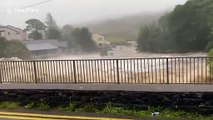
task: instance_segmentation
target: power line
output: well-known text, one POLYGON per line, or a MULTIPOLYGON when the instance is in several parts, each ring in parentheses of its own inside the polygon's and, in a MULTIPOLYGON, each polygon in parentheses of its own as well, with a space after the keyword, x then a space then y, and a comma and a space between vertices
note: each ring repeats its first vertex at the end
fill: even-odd
POLYGON ((20 8, 18 9, 24 9, 30 7, 35 6, 46 3, 46 2, 50 2, 52 0, 48 0, 44 1, 30 5, 20 8))

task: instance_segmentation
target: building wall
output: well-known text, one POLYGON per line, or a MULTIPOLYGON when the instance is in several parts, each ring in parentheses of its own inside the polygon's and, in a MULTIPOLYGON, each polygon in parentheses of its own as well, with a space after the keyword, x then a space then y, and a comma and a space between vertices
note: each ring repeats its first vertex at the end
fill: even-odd
POLYGON ((92 38, 95 42, 98 47, 100 48, 105 47, 109 47, 110 46, 110 42, 107 41, 104 37, 104 36, 98 34, 94 34, 93 33, 92 38))
POLYGON ((35 51, 31 51, 31 53, 33 57, 33 58, 37 59, 42 58, 46 58, 56 56, 58 52, 58 49, 51 49, 49 50, 43 50, 35 51))
POLYGON ((1 27, 3 28, 0 28, 0 31, 4 31, 1 33, 1 36, 5 38, 5 39, 9 41, 14 40, 20 40, 21 41, 26 39, 26 33, 22 31, 21 30, 17 31, 12 30, 5 27, 1 27))

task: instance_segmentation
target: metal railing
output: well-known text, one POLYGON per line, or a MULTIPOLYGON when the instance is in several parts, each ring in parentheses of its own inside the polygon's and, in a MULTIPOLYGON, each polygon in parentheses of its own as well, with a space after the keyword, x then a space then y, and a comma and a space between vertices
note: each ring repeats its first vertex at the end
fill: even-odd
POLYGON ((26 61, 0 61, 0 83, 114 83, 118 84, 122 83, 131 84, 212 84, 213 82, 212 76, 213 70, 212 71, 213 65, 213 58, 201 57, 171 57, 169 58, 138 58, 116 59, 95 59, 73 60, 48 60, 26 61))

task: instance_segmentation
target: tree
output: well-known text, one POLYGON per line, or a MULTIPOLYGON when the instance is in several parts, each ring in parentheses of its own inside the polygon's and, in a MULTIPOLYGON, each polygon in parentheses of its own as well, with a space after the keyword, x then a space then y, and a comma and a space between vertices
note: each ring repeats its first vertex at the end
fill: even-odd
POLYGON ((45 23, 47 24, 47 28, 48 28, 46 32, 46 35, 48 39, 59 39, 61 37, 61 33, 56 23, 56 22, 50 13, 48 13, 46 17, 46 22, 45 23))
POLYGON ((40 20, 36 19, 30 19, 25 22, 27 25, 26 30, 30 31, 29 37, 35 40, 42 39, 43 35, 42 34, 46 27, 40 20))
POLYGON ((69 25, 65 25, 65 27, 64 25, 62 29, 61 40, 66 41, 67 41, 68 45, 69 48, 72 49, 76 46, 76 43, 74 37, 73 38, 72 33, 74 29, 73 27, 69 25))
POLYGON ((212 12, 213 6, 213 1, 211 0, 189 0, 183 5, 177 5, 174 10, 170 13, 166 14, 160 18, 157 24, 158 25, 151 25, 147 26, 141 30, 141 31, 138 38, 138 49, 139 51, 162 52, 195 52, 199 51, 210 50, 213 46, 213 11, 212 12))
POLYGON ((149 36, 149 32, 150 34, 148 26, 143 26, 145 27, 141 29, 140 32, 137 42, 137 46, 139 51, 148 51, 147 45, 148 43, 148 39, 150 35, 149 36))
POLYGON ((4 57, 6 54, 6 50, 5 50, 7 46, 7 44, 6 40, 2 37, 0 37, 0 57, 4 57))
POLYGON ((138 49, 139 51, 154 52, 159 50, 159 44, 160 46, 159 39, 161 34, 160 29, 155 23, 152 24, 148 26, 145 26, 145 27, 141 29, 138 39, 137 44, 138 42, 138 49))
POLYGON ((41 33, 37 31, 33 31, 29 34, 29 38, 31 38, 35 40, 38 40, 43 38, 43 37, 42 33, 41 33))
POLYGON ((46 35, 47 39, 57 39, 61 38, 61 34, 59 30, 57 29, 52 28, 48 28, 47 32, 46 30, 46 35))
POLYGON ((77 45, 79 45, 80 49, 85 52, 91 52, 96 50, 97 48, 96 44, 95 43, 92 39, 90 31, 89 32, 88 28, 82 27, 84 28, 75 28, 72 33, 72 35, 74 38, 77 45))
POLYGON ((191 3, 192 2, 188 2, 183 6, 177 6, 171 14, 170 13, 169 20, 169 25, 170 33, 173 37, 174 41, 177 45, 178 47, 178 51, 184 52, 187 51, 187 52, 194 51, 203 51, 209 40, 209 36, 211 31, 209 26, 208 23, 207 15, 201 10, 196 7, 197 6, 191 3))
POLYGON ((3 38, 0 38, 0 57, 17 57, 23 59, 29 59, 31 57, 30 53, 26 47, 26 46, 21 43, 22 42, 16 41, 7 41, 3 38))

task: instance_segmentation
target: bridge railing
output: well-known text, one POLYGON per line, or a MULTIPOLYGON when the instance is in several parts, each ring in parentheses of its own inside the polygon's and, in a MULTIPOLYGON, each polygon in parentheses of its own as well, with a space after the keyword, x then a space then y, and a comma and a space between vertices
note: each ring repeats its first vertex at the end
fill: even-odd
POLYGON ((25 61, 0 61, 0 83, 112 83, 119 84, 123 83, 130 84, 213 84, 213 58, 203 57, 170 57, 168 58, 138 58, 116 59, 95 59, 73 60, 47 60, 25 61))

